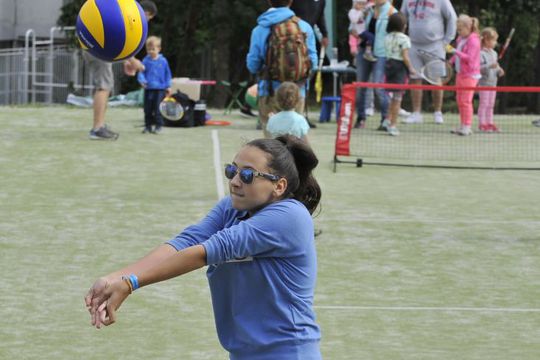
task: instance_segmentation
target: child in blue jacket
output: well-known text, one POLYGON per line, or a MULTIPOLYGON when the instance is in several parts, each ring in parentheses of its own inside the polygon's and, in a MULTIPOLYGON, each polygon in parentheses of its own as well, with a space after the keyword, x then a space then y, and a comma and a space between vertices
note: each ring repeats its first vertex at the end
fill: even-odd
POLYGON ((163 120, 159 110, 159 106, 164 97, 170 93, 171 81, 171 72, 166 58, 160 54, 161 48, 161 38, 154 36, 149 36, 146 42, 146 46, 147 56, 143 59, 144 71, 139 72, 137 79, 144 89, 144 101, 145 127, 142 133, 152 133, 156 134, 160 132, 163 125, 163 120), (151 129, 153 124, 155 124, 155 128, 151 129))

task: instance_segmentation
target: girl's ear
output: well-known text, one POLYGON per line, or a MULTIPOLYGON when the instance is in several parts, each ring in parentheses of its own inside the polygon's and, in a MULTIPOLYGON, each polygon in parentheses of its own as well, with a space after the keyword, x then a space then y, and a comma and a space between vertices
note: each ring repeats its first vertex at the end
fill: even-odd
POLYGON ((286 192, 288 185, 286 178, 280 178, 279 180, 275 182, 274 186, 274 190, 273 192, 276 198, 280 198, 286 192))

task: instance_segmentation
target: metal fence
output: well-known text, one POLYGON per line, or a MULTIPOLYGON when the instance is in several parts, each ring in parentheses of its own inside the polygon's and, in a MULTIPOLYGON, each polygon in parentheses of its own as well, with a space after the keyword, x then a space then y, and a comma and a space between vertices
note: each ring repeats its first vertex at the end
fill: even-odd
MULTIPOLYGON (((11 105, 33 103, 65 103, 68 94, 74 91, 83 96, 91 95, 93 89, 92 82, 92 77, 82 57, 82 50, 68 47, 64 45, 55 45, 55 33, 73 31, 74 27, 67 27, 63 28, 53 27, 50 32, 50 38, 46 40, 37 40, 33 29, 26 31, 25 48, 0 49, 0 105, 11 105)), ((114 93, 118 93, 123 66, 119 63, 114 63, 113 68, 115 80, 115 86, 114 93)))
POLYGON ((25 70, 23 65, 24 49, 21 48, 17 49, 0 50, 0 105, 18 104, 24 102, 24 93, 23 86, 25 70))

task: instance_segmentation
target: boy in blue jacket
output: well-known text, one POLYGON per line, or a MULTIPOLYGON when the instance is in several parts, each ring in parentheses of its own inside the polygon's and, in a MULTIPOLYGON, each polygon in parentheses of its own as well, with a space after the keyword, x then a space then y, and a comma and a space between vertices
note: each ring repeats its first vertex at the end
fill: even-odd
POLYGON ((137 78, 139 82, 144 89, 144 101, 145 127, 142 133, 152 133, 156 134, 160 132, 163 125, 163 120, 159 110, 159 106, 164 97, 170 94, 171 80, 171 73, 167 59, 160 54, 161 48, 161 38, 154 36, 149 36, 146 42, 146 50, 148 55, 143 59, 144 71, 139 72, 137 78), (152 124, 155 124, 155 128, 152 131, 152 124))
MULTIPOLYGON (((257 74, 261 72, 266 64, 267 49, 268 37, 270 36, 272 27, 295 16, 295 13, 289 8, 293 0, 269 0, 270 8, 257 19, 258 24, 253 30, 251 36, 250 49, 247 56, 247 68, 253 74, 257 74)), ((282 82, 275 80, 259 79, 258 88, 258 94, 259 116, 265 137, 270 137, 270 134, 266 131, 266 127, 270 113, 279 111, 275 104, 274 96, 271 90, 277 90, 282 82)), ((318 59, 314 33, 312 27, 305 21, 299 19, 298 24, 300 29, 306 36, 306 43, 311 69, 315 70, 318 63, 318 59)), ((300 94, 301 98, 295 111, 302 113, 304 107, 306 90, 306 86, 300 86, 300 94)))

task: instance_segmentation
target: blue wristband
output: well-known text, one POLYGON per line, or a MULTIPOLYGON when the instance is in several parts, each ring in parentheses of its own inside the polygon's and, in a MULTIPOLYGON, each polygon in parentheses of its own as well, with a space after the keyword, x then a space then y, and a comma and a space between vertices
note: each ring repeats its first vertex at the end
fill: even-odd
POLYGON ((139 287, 138 279, 136 275, 132 274, 130 274, 129 277, 129 281, 130 281, 132 285, 133 291, 137 290, 139 287))

